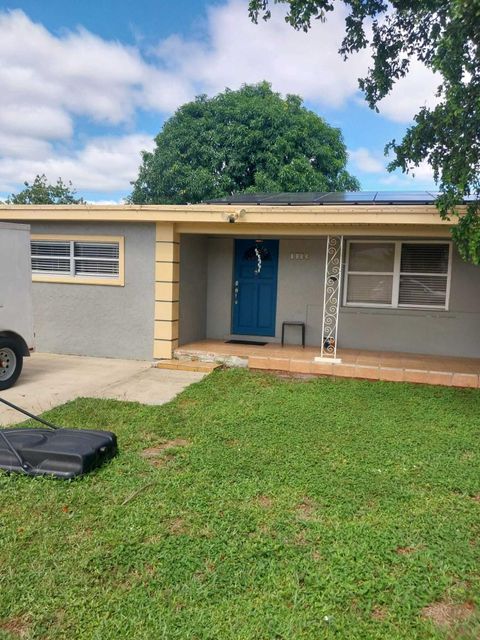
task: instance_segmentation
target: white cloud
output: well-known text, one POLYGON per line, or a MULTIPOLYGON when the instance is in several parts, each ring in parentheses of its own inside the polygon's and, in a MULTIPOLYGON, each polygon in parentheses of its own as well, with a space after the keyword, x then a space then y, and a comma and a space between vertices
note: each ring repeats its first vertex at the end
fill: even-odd
POLYGON ((410 173, 403 173, 399 171, 378 178, 379 184, 400 189, 418 189, 423 188, 432 189, 436 188, 432 168, 426 162, 422 162, 418 167, 412 167, 410 173))
POLYGON ((344 29, 344 11, 340 8, 329 17, 327 25, 315 22, 308 34, 294 30, 284 22, 284 12, 279 8, 273 11, 272 19, 268 22, 260 21, 258 25, 251 24, 243 1, 233 0, 222 6, 217 6, 209 9, 207 38, 197 42, 173 36, 160 43, 156 51, 159 60, 171 70, 199 89, 211 94, 222 90, 227 86, 237 88, 243 83, 255 83, 266 79, 273 83, 273 88, 283 93, 296 93, 316 104, 338 107, 357 92, 357 79, 367 68, 369 57, 367 52, 360 53, 344 63, 338 52, 344 29))
POLYGON ((109 192, 128 189, 130 181, 136 178, 140 161, 140 151, 153 149, 153 141, 149 135, 133 134, 120 137, 104 137, 91 139, 83 148, 68 154, 56 153, 50 147, 50 154, 43 158, 0 158, 0 193, 10 193, 18 182, 18 175, 31 183, 37 174, 45 173, 52 182, 61 177, 66 182, 71 181, 78 190, 88 190, 102 192, 109 192))
POLYGON ((20 9, 6 13, 0 13, 0 86, 2 90, 2 108, 35 105, 40 109, 50 109, 57 112, 59 125, 65 127, 66 114, 83 115, 99 122, 116 124, 128 121, 139 106, 149 106, 160 111, 168 111, 190 96, 182 79, 178 79, 147 62, 137 48, 127 46, 117 42, 107 41, 83 29, 56 36, 47 31, 42 25, 32 22, 20 9), (152 93, 151 85, 161 86, 163 90, 152 93))
MULTIPOLYGON (((320 107, 339 108, 358 98, 357 78, 366 73, 370 55, 365 51, 344 62, 337 53, 344 31, 344 14, 341 8, 329 16, 326 24, 314 22, 310 33, 296 32, 284 22, 284 8, 277 6, 270 22, 250 23, 244 0, 229 0, 223 4, 210 6, 204 32, 191 40, 175 35, 164 40, 146 57, 139 48, 105 40, 81 28, 54 34, 19 10, 0 12, 0 190, 11 190, 23 180, 32 180, 36 173, 45 173, 52 180, 59 176, 74 183, 77 188, 106 193, 114 189, 129 190, 129 181, 135 177, 140 161, 139 150, 153 145, 148 136, 133 133, 138 109, 144 109, 166 115, 198 93, 214 94, 228 86, 234 89, 242 84, 268 80, 282 93, 298 93, 311 103, 320 107), (111 135, 88 140, 78 149, 78 117, 110 128, 111 135)), ((411 73, 380 105, 382 116, 398 122, 407 122, 420 105, 431 99, 437 80, 416 62, 411 73)), ((363 148, 352 151, 352 161, 367 172, 376 172, 382 161, 363 148)))
POLYGON ((440 75, 431 71, 418 61, 412 61, 409 74, 397 82, 392 92, 381 101, 378 105, 380 114, 395 122, 404 123, 410 122, 421 106, 433 107, 438 103, 438 99, 436 95, 436 91, 441 82, 440 75))
POLYGON ((380 160, 377 156, 368 149, 364 147, 360 147, 360 148, 348 151, 349 157, 355 169, 367 173, 376 173, 385 172, 385 161, 380 160))

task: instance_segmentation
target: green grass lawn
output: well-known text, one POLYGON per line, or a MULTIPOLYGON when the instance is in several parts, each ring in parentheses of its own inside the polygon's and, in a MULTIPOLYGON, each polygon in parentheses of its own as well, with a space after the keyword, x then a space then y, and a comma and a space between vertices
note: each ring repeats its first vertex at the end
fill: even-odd
POLYGON ((288 380, 241 370, 217 371, 164 407, 148 407, 133 403, 81 399, 47 413, 49 418, 64 425, 114 429, 119 437, 120 455, 93 475, 72 482, 0 475, 0 638, 178 640, 415 639, 445 638, 476 639, 480 637, 480 449, 480 392, 469 390, 353 380, 288 380), (177 440, 150 459, 142 457, 142 450, 177 440))

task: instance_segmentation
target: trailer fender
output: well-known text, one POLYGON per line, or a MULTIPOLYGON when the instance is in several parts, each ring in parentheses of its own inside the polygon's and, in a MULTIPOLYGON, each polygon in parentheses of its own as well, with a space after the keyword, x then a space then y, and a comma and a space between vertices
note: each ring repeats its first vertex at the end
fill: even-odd
POLYGON ((22 336, 14 332, 10 331, 0 331, 0 338, 6 338, 11 340, 17 343, 20 348, 22 355, 26 357, 30 356, 30 350, 28 345, 22 336))

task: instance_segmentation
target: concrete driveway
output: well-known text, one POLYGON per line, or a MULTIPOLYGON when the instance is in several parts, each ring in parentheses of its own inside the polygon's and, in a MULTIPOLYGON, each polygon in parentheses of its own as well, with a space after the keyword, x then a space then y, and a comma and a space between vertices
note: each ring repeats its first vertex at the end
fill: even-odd
MULTIPOLYGON (((158 405, 169 401, 190 384, 204 378, 205 373, 171 370, 162 370, 153 368, 150 362, 35 353, 29 358, 25 359, 23 372, 15 386, 8 390, 0 392, 0 396, 35 414, 40 413, 78 397, 90 397, 109 398, 158 405)), ((4 426, 23 421, 26 417, 0 403, 0 425, 4 426)))

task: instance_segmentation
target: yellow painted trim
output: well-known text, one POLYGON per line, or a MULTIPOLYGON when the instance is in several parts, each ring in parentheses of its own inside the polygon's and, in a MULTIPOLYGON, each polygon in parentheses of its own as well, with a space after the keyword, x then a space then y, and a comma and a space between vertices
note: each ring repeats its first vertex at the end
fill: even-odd
POLYGON ((171 359, 174 351, 178 346, 178 340, 173 340, 169 341, 165 340, 154 340, 154 348, 153 357, 156 359, 171 359))
MULTIPOLYGON (((176 242, 177 229, 174 223, 191 223, 195 226, 204 223, 220 225, 226 229, 231 228, 236 233, 255 224, 305 225, 340 225, 344 224, 358 226, 373 224, 380 225, 429 225, 437 227, 450 227, 456 223, 455 217, 452 221, 441 220, 435 205, 345 205, 288 206, 228 205, 150 205, 146 206, 130 205, 1 205, 0 209, 0 220, 39 222, 50 221, 118 222, 157 223, 157 240, 176 242), (242 215, 235 224, 228 223, 227 215, 241 211, 242 215)), ((466 206, 458 207, 459 214, 466 212, 466 206)))
POLYGON ((89 242, 117 242, 119 245, 119 276, 114 278, 90 277, 86 276, 44 275, 36 274, 32 273, 32 282, 38 282, 64 284, 73 284, 99 286, 125 286, 125 240, 123 236, 74 235, 40 234, 31 234, 31 240, 89 242))
POLYGON ((179 326, 179 281, 180 237, 174 223, 158 222, 155 229, 155 301, 154 324, 154 358, 172 358, 174 351, 178 346, 179 326))
POLYGON ((173 262, 156 262, 155 269, 155 278, 156 282, 179 282, 179 270, 180 268, 179 263, 173 262))
POLYGON ((155 320, 166 321, 175 321, 179 320, 179 302, 165 301, 155 301, 155 320))
POLYGON ((178 243, 170 242, 166 242, 156 241, 156 262, 179 262, 179 252, 180 246, 178 243))
POLYGON ((285 225, 275 224, 251 224, 244 226, 234 224, 230 225, 195 223, 179 223, 177 227, 180 234, 218 235, 238 238, 247 237, 302 237, 306 238, 319 237, 325 237, 329 235, 342 235, 351 237, 362 236, 370 237, 374 236, 399 237, 411 236, 418 237, 432 237, 451 238, 451 226, 423 225, 405 225, 391 224, 387 225, 353 224, 320 225, 306 224, 285 225))
POLYGON ((175 340, 179 338, 179 320, 166 321, 168 320, 155 320, 154 338, 164 340, 175 340))
POLYGON ((170 222, 163 224, 161 222, 157 222, 156 227, 156 242, 162 242, 179 244, 179 239, 174 225, 170 222))
POLYGON ((176 302, 179 301, 179 282, 155 282, 155 300, 158 301, 176 302))

